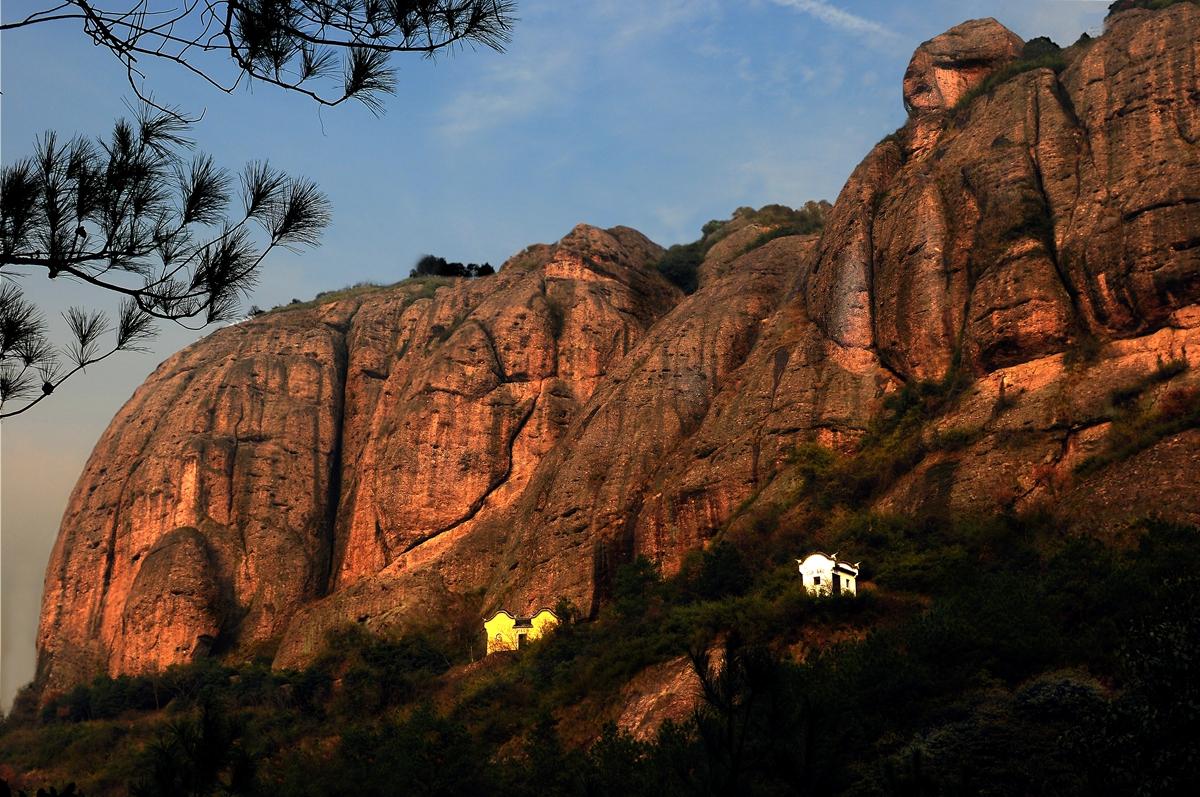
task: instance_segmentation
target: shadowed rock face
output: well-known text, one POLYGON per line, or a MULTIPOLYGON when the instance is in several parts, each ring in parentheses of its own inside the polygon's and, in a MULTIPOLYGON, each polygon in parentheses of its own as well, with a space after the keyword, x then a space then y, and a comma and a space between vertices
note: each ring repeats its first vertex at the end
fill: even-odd
POLYGON ((1200 457, 1197 431, 1179 433, 1084 478, 1073 467, 1103 445, 1112 388, 1137 381, 1169 359, 1194 366, 1147 392, 1154 406, 1168 407, 1197 382, 1200 341, 1200 7, 1182 3, 1162 12, 1132 11, 1115 16, 1105 37, 1066 51, 1067 69, 1025 71, 966 104, 962 98, 1021 53, 1022 41, 991 19, 967 23, 921 46, 904 79, 910 122, 873 149, 848 180, 821 237, 783 237, 744 253, 766 229, 749 229, 710 251, 696 294, 684 298, 652 268, 663 251, 633 230, 579 227, 557 244, 529 247, 490 279, 413 283, 281 312, 216 332, 166 361, 130 399, 101 439, 74 490, 48 570, 39 641, 41 683, 53 692, 100 672, 138 672, 205 655, 241 656, 277 644, 277 666, 309 661, 330 628, 353 622, 378 630, 475 618, 497 607, 523 613, 567 596, 588 612, 602 602, 616 566, 641 553, 670 571, 732 521, 747 498, 787 494, 787 453, 804 441, 852 451, 886 395, 910 379, 936 379, 958 366, 975 380, 937 426, 973 432, 961 450, 932 452, 878 498, 878 509, 985 511, 1046 503, 1064 508, 1082 529, 1113 530, 1151 509, 1200 523, 1200 492, 1190 488, 1200 457), (1070 365, 1066 353, 1089 339, 1100 353, 1092 361, 1070 365))

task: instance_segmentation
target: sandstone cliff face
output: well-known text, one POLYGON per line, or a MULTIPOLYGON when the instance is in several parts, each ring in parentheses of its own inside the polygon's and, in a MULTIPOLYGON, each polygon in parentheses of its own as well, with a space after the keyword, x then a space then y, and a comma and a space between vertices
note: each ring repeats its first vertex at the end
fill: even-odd
POLYGON ((1112 391, 1177 364, 1144 391, 1147 405, 1165 413, 1200 383, 1200 7, 1181 3, 1165 11, 1119 13, 1104 37, 1066 52, 1067 68, 1026 70, 971 99, 986 78, 1021 57, 1023 42, 992 19, 968 23, 919 47, 903 82, 910 122, 875 148, 849 178, 821 237, 792 236, 743 252, 766 229, 742 229, 708 252, 697 293, 684 298, 653 271, 662 250, 632 230, 579 227, 556 245, 530 247, 490 278, 438 286, 412 282, 374 293, 281 312, 216 333, 165 362, 112 421, 75 488, 49 568, 39 639, 41 681, 53 691, 99 672, 137 672, 208 655, 241 655, 277 644, 277 666, 302 666, 320 648, 326 630, 350 622, 381 630, 460 619, 469 625, 494 607, 522 612, 567 596, 587 612, 602 602, 616 566, 641 553, 670 570, 725 527, 749 499, 785 493, 788 452, 805 441, 853 451, 886 395, 906 382, 965 371, 972 384, 935 422, 938 430, 966 432, 958 450, 935 450, 878 497, 876 508, 893 511, 1058 507, 1080 528, 1103 533, 1152 510, 1200 523, 1200 431, 1182 430, 1085 476, 1075 466, 1104 447, 1113 421, 1112 391))
POLYGON ((98 443, 71 497, 48 569, 39 637, 41 668, 52 684, 66 684, 100 671, 136 672, 190 659, 216 642, 267 639, 281 631, 294 606, 321 594, 329 565, 331 487, 338 458, 345 355, 343 332, 354 308, 336 303, 262 322, 227 328, 165 361, 122 409, 98 443))
POLYGON ((221 330, 163 363, 122 410, 98 444, 71 499, 48 570, 39 640, 41 676, 54 688, 100 672, 138 672, 229 650, 245 652, 279 637, 302 605, 381 570, 407 552, 507 505, 604 374, 676 300, 679 293, 648 268, 662 250, 631 229, 604 231, 581 226, 557 245, 528 251, 492 279, 446 285, 411 283, 363 297, 278 313, 221 330))
POLYGON ((910 124, 875 148, 849 181, 838 202, 805 293, 820 329, 841 344, 876 348, 887 368, 906 378, 938 378, 960 357, 976 373, 1061 351, 1083 336, 1135 336, 1164 326, 1173 310, 1200 298, 1200 205, 1197 201, 1200 43, 1196 38, 1198 8, 1183 3, 1164 12, 1134 11, 1116 16, 1106 36, 1068 52, 1070 64, 1060 76, 1049 68, 1026 71, 964 107, 954 106, 995 68, 1017 59, 1019 40, 992 20, 968 23, 921 46, 905 79, 905 100, 911 111, 910 124))

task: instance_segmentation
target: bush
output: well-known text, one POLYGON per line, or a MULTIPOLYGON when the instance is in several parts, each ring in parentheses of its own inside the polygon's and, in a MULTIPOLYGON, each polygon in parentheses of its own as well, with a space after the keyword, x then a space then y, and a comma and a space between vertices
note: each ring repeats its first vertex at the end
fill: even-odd
POLYGON ((418 261, 410 273, 410 278, 432 276, 462 278, 473 278, 489 276, 495 274, 495 269, 488 263, 481 264, 454 262, 448 262, 445 258, 432 255, 424 255, 418 261))
POLYGON ((698 570, 690 586, 698 597, 708 600, 744 595, 753 582, 753 577, 738 548, 726 541, 719 541, 703 552, 698 570))
POLYGON ((1085 459, 1076 466, 1075 472, 1082 475, 1095 473, 1114 463, 1123 461, 1151 447, 1163 439, 1193 428, 1200 428, 1200 386, 1183 386, 1166 390, 1156 404, 1150 405, 1138 401, 1146 387, 1155 381, 1172 378, 1175 368, 1159 368, 1140 384, 1114 391, 1112 399, 1117 411, 1104 442, 1104 450, 1085 459))

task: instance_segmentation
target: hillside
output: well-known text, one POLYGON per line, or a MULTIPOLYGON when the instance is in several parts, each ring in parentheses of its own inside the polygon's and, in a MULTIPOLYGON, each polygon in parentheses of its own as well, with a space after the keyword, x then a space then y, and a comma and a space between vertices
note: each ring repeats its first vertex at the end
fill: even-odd
MULTIPOLYGON (((151 675, 168 667, 273 666, 277 673, 349 672, 326 647, 331 638, 439 640, 415 672, 432 683, 381 704, 409 706, 416 693, 463 721, 492 757, 529 734, 539 708, 577 745, 596 737, 607 719, 650 740, 663 719, 687 720, 688 645, 720 646, 743 631, 772 650, 788 684, 800 667, 822 689, 865 689, 884 678, 870 656, 902 668, 906 649, 925 667, 940 659, 934 641, 974 662, 934 696, 964 711, 961 695, 996 677, 996 703, 972 702, 969 717, 986 730, 986 711, 1015 711, 1014 696, 1039 677, 1097 702, 1119 700, 1112 683, 1142 683, 1102 648, 1112 595, 1089 595, 1072 621, 1070 589, 1041 583, 1074 558, 1089 577, 1145 585, 1136 605, 1150 615, 1175 602, 1149 588, 1163 573, 1162 549, 1182 563, 1197 554, 1187 529, 1200 520, 1200 6, 1187 2, 1116 13, 1102 37, 1061 50, 1042 40, 1026 43, 992 19, 968 22, 919 47, 903 80, 909 121, 864 158, 815 233, 800 232, 764 209, 705 229, 693 282, 657 269, 665 251, 631 229, 579 226, 557 244, 530 246, 489 278, 413 281, 275 311, 215 333, 165 362, 130 399, 101 438, 70 500, 47 573, 39 639, 37 700, 70 714, 61 698, 96 676, 151 675), (470 664, 475 626, 495 608, 519 612, 564 601, 587 620, 524 662, 470 664), (855 548, 877 590, 857 605, 812 606, 787 579, 791 557, 820 546, 855 548), (1012 649, 1020 627, 999 622, 998 605, 1042 635, 1069 636, 1076 621, 1092 635, 1073 647, 1012 649), (821 654, 838 642, 857 647, 861 670, 834 674, 821 654), (544 678, 550 696, 495 697, 531 677, 544 678), (926 605, 958 631, 922 637, 926 605), (513 724, 486 724, 470 707, 515 714, 513 724), (1050 610, 997 595, 1038 591, 1050 610), (1049 675, 1066 666, 1092 671, 1073 680, 1049 675), (571 692, 572 678, 595 685, 595 694, 571 692), (623 649, 618 627, 644 647, 623 649)), ((891 756, 939 722, 918 709, 910 726, 890 715, 854 731, 855 745, 891 756), (876 748, 881 727, 897 736, 876 748)), ((853 781, 845 765, 821 776, 847 790, 853 781)))

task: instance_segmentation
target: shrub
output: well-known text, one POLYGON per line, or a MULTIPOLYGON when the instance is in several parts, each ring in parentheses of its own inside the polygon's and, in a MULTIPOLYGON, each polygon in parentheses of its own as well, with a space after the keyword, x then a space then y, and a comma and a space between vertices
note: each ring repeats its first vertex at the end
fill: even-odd
POLYGON ((778 238, 800 235, 809 235, 816 231, 805 226, 790 225, 770 230, 761 234, 739 251, 738 257, 755 250, 778 238))
POLYGON ((926 423, 941 414, 961 393, 967 384, 967 376, 956 368, 952 368, 941 381, 912 381, 885 399, 883 411, 874 417, 856 453, 851 456, 839 456, 813 445, 799 446, 787 460, 804 480, 804 493, 826 509, 838 506, 856 507, 886 489, 913 467, 932 449, 944 444, 948 447, 967 445, 972 433, 968 431, 951 432, 943 442, 936 435, 927 441, 923 434, 926 423))
POLYGON ((703 552, 699 569, 691 586, 695 593, 702 598, 711 600, 732 596, 740 596, 748 590, 753 580, 752 575, 745 562, 740 551, 733 545, 724 541, 718 541, 703 552))
POLYGON ((1169 367, 1158 369, 1137 385, 1116 391, 1113 396, 1117 412, 1104 442, 1104 450, 1085 459, 1076 466, 1075 472, 1084 475, 1095 473, 1112 464, 1129 458, 1151 447, 1163 439, 1193 428, 1200 428, 1200 386, 1184 386, 1166 390, 1155 405, 1143 406, 1135 401, 1148 384, 1175 370, 1169 367))
POLYGON ((738 208, 730 221, 710 221, 703 226, 701 239, 693 242, 670 247, 657 265, 659 272, 667 279, 689 295, 698 288, 698 271, 710 249, 737 228, 731 223, 736 220, 773 228, 739 252, 739 256, 781 236, 816 233, 823 229, 828 214, 832 207, 828 202, 810 202, 798 209, 776 204, 768 205, 756 210, 749 207, 738 208))
POLYGON ((410 272, 410 278, 430 276, 465 278, 473 278, 489 276, 495 273, 495 269, 488 263, 481 264, 454 262, 448 262, 445 258, 432 255, 423 255, 410 272))

